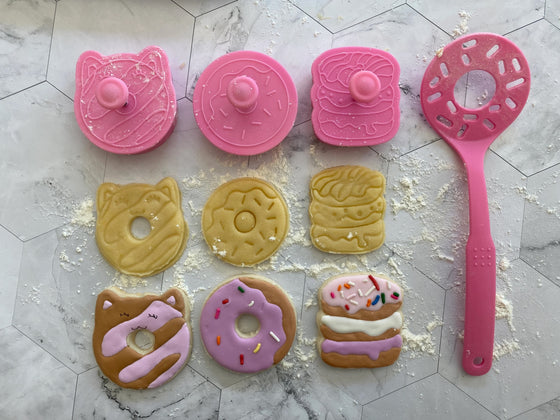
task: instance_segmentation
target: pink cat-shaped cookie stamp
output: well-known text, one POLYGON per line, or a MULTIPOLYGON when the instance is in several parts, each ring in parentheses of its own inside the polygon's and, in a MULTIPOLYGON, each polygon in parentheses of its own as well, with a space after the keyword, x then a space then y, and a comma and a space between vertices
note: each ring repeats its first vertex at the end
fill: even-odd
POLYGON ((344 146, 370 146, 386 142, 395 136, 399 128, 400 116, 399 104, 400 98, 399 82, 400 68, 398 63, 392 55, 384 51, 366 47, 343 47, 329 50, 321 54, 312 65, 313 84, 311 94, 313 108, 312 115, 312 122, 315 133, 320 140, 331 145, 344 146))
POLYGON ((177 109, 176 98, 167 56, 161 48, 154 46, 143 49, 139 54, 125 53, 104 56, 94 51, 87 51, 81 54, 76 64, 76 88, 74 106, 75 114, 81 130, 92 143, 109 152, 120 154, 135 154, 149 151, 163 143, 172 132, 175 125, 177 109))

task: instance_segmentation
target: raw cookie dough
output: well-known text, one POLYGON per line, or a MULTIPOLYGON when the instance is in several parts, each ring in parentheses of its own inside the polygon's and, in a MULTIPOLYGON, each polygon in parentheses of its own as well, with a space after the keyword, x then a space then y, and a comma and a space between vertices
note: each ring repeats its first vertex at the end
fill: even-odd
POLYGON ((187 297, 183 291, 177 288, 172 288, 160 295, 152 294, 136 295, 128 294, 117 288, 112 287, 103 291, 98 296, 95 311, 95 325, 93 335, 93 348, 95 357, 100 368, 107 377, 121 387, 139 389, 158 387, 172 379, 183 367, 189 359, 192 347, 192 336, 188 322, 190 310, 187 297))
POLYGON ((385 200, 383 196, 385 188, 385 178, 381 173, 362 166, 339 166, 324 170, 313 177, 310 184, 311 203, 309 209, 311 224, 311 237, 313 245, 320 250, 331 253, 352 254, 360 254, 369 252, 378 248, 383 244, 385 236, 383 216, 385 209, 385 200))
POLYGON ((188 236, 188 228, 181 209, 181 194, 175 180, 167 177, 156 185, 142 184, 129 184, 121 186, 111 183, 103 183, 97 190, 97 214, 96 239, 99 250, 111 265, 123 273, 142 277, 154 275, 168 268, 178 260, 185 248, 188 236), (131 231, 132 223, 137 218, 147 219, 151 227, 150 233, 144 238, 136 238, 131 231))
POLYGON ((286 203, 278 191, 270 184, 262 180, 255 178, 246 177, 233 180, 222 185, 215 190, 205 205, 202 215, 202 227, 205 240, 215 255, 231 264, 239 266, 251 266, 259 263, 267 259, 279 248, 287 233, 289 226, 289 213, 286 203))
POLYGON ((317 316, 317 322, 321 335, 317 345, 321 358, 328 364, 336 367, 351 368, 372 368, 392 365, 399 356, 402 345, 401 329, 403 321, 400 309, 403 301, 401 288, 393 282, 376 274, 362 273, 353 273, 332 277, 324 283, 318 293, 320 309, 317 316))

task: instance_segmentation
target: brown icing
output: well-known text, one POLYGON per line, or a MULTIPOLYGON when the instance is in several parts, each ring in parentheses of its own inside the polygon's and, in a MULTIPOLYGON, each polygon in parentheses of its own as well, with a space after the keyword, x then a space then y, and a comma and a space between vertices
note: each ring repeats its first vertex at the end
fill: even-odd
POLYGON ((277 351, 274 356, 274 364, 276 364, 282 360, 288 352, 292 344, 295 337, 296 327, 296 314, 293 306, 286 294, 275 284, 257 277, 239 277, 239 280, 246 284, 248 287, 260 290, 263 294, 269 303, 277 305, 281 310, 283 315, 282 320, 283 328, 286 335, 286 342, 277 351))
MULTIPOLYGON (((366 355, 353 354, 343 355, 334 352, 330 353, 323 353, 320 349, 322 361, 334 367, 353 368, 374 368, 388 366, 394 363, 398 359, 401 349, 399 348, 393 348, 390 350, 381 352, 377 360, 372 360, 366 355)), ((321 344, 319 341, 319 350, 321 344)))
MULTIPOLYGON (((171 367, 179 358, 178 353, 166 357, 162 360, 145 376, 135 381, 127 383, 120 382, 118 375, 120 371, 127 366, 142 358, 144 354, 139 353, 130 346, 111 356, 103 356, 102 351, 102 344, 105 334, 114 327, 119 324, 134 318, 140 314, 154 301, 158 300, 170 305, 182 314, 184 318, 174 318, 152 333, 155 339, 153 348, 150 352, 159 348, 177 333, 188 320, 188 306, 184 294, 180 289, 172 288, 161 295, 150 294, 142 295, 129 295, 115 288, 110 288, 105 290, 98 295, 95 311, 95 323, 92 341, 94 354, 97 362, 103 373, 116 384, 125 388, 144 389, 157 378, 171 367), (105 301, 111 302, 112 306, 107 309, 102 309, 105 301), (172 296, 175 300, 175 304, 170 304, 167 300, 172 296)), ((189 343, 189 348, 193 347, 189 343)))

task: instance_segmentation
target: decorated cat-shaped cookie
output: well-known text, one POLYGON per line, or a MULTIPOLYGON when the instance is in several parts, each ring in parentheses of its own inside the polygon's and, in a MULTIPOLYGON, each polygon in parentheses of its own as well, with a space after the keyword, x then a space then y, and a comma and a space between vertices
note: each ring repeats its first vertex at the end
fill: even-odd
POLYGON ((99 147, 107 151, 120 154, 134 154, 149 151, 164 142, 173 130, 176 118, 176 98, 167 56, 159 47, 149 46, 138 54, 124 53, 104 56, 94 51, 87 51, 81 54, 76 64, 76 88, 74 106, 76 118, 81 129, 88 139, 99 147))
POLYGON ((176 262, 184 250, 188 235, 188 228, 181 209, 181 194, 175 179, 167 177, 155 185, 145 184, 136 184, 118 185, 111 183, 104 183, 98 188, 96 201, 97 211, 96 240, 100 251, 110 264, 123 273, 142 277, 153 275, 166 269, 176 262), (135 237, 131 231, 132 223, 137 218, 142 218, 148 221, 151 228, 149 234, 142 238, 135 237))
POLYGON ((108 288, 98 295, 95 311, 95 325, 93 335, 93 349, 98 365, 107 377, 122 387, 140 389, 157 387, 172 379, 187 362, 191 351, 191 331, 188 323, 189 315, 189 306, 181 289, 171 288, 163 294, 130 295, 116 288, 108 288), (141 333, 150 339, 138 340, 137 335, 141 333))

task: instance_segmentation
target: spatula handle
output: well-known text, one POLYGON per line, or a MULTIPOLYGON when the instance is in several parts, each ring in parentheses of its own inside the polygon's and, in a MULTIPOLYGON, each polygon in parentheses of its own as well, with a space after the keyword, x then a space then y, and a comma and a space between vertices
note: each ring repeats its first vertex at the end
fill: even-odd
POLYGON ((496 278, 496 263, 495 248, 491 235, 487 194, 483 166, 484 154, 477 159, 472 159, 467 166, 467 173, 469 188, 469 216, 470 232, 466 248, 466 288, 464 344, 462 362, 464 371, 471 375, 483 375, 489 371, 492 364, 494 337, 495 313, 496 278))
POLYGON ((490 370, 492 363, 494 338, 496 285, 495 280, 496 273, 495 254, 495 248, 490 235, 482 235, 478 232, 469 236, 466 251, 466 294, 464 344, 462 362, 464 371, 471 375, 483 375, 490 370))

